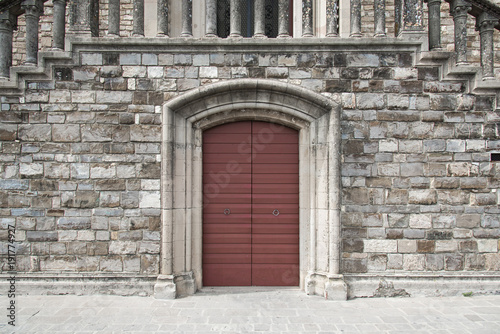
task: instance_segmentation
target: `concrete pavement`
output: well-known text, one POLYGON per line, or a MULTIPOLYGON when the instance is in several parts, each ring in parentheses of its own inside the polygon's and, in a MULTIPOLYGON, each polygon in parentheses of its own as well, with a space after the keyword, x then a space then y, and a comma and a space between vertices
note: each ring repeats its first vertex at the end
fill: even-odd
POLYGON ((308 296, 296 289, 270 288, 207 288, 193 296, 174 300, 156 300, 152 297, 128 297, 103 295, 89 296, 16 296, 16 328, 7 324, 7 296, 1 296, 3 313, 0 325, 0 333, 181 333, 253 333, 257 332, 296 333, 455 333, 500 333, 500 296, 404 298, 381 298, 357 299, 341 302, 327 301, 318 296, 308 296))

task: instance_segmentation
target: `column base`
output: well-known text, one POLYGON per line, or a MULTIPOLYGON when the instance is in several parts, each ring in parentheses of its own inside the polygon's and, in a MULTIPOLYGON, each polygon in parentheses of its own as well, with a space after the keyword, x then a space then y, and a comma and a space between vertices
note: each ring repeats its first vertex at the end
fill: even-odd
POLYGON ((264 39, 268 38, 265 34, 259 33, 258 34, 254 34, 253 37, 253 38, 258 39, 264 39))
POLYGON ((349 37, 354 38, 361 38, 362 36, 362 34, 360 33, 353 33, 352 35, 351 33, 349 37))
POLYGON ((182 38, 192 38, 193 36, 192 34, 184 33, 183 33, 179 36, 182 38))
POLYGON ((156 283, 154 287, 154 297, 157 299, 174 299, 178 297, 193 295, 197 291, 196 283, 194 277, 193 272, 187 272, 179 274, 171 275, 159 275, 156 283))
POLYGON ((315 273, 311 273, 306 276, 305 282, 305 291, 307 295, 317 295, 324 296, 328 300, 338 300, 343 301, 347 300, 348 294, 348 287, 344 280, 343 275, 332 275, 315 273))
POLYGON ((385 33, 377 33, 373 36, 376 38, 380 38, 387 37, 387 34, 385 33))
POLYGON ((227 37, 232 38, 242 38, 244 37, 240 34, 232 33, 227 37))

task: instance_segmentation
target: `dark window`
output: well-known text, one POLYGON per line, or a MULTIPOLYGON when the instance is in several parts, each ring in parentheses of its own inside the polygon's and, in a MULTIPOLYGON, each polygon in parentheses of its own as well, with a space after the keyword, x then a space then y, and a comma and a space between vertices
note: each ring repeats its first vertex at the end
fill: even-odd
MULTIPOLYGON (((265 33, 267 37, 274 38, 278 36, 278 0, 265 0, 265 33)), ((224 38, 228 37, 230 34, 230 0, 217 0, 217 33, 219 37, 224 38)), ((242 0, 241 15, 241 33, 243 37, 252 37, 254 32, 254 0, 242 0)))
POLYGON ((491 161, 500 161, 500 153, 491 153, 491 161))

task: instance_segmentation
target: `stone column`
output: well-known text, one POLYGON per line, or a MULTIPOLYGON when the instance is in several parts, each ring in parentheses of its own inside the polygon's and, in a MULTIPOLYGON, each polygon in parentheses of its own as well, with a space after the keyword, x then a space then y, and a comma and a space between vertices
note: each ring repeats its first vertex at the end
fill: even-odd
POLYGON ((424 32, 423 18, 424 14, 423 9, 423 0, 395 0, 395 24, 396 28, 395 30, 396 36, 400 36, 401 34, 418 32, 419 33, 424 32))
POLYGON ((133 5, 133 36, 138 37, 143 37, 144 35, 144 0, 134 0, 133 5))
POLYGON ((182 29, 180 37, 192 37, 192 0, 182 0, 182 29))
POLYGON ((314 36, 313 27, 313 7, 312 0, 303 0, 302 3, 302 37, 312 37, 314 36))
POLYGON ((70 0, 70 6, 69 4, 70 14, 70 32, 75 35, 98 37, 99 35, 99 0, 70 0))
POLYGON ((480 33, 481 53, 482 77, 483 80, 491 80, 495 78, 494 69, 494 48, 493 37, 494 29, 495 25, 499 22, 499 19, 486 12, 482 12, 476 19, 476 28, 480 33))
MULTIPOLYGON (((120 0, 109 0, 108 21, 109 22, 108 29, 108 35, 111 36, 117 36, 117 38, 120 34, 120 0)), ((134 17, 134 26, 135 24, 135 15, 134 17)), ((135 13, 135 5, 134 7, 134 15, 135 13)))
POLYGON ((168 37, 168 17, 169 15, 168 0, 158 0, 157 5, 157 36, 160 37, 168 37))
POLYGON ((252 37, 259 38, 264 38, 266 37, 265 32, 265 0, 255 0, 254 5, 254 36, 252 37))
POLYGON ((217 0, 206 0, 206 32, 205 37, 217 37, 217 0))
POLYGON ((350 29, 351 27, 350 37, 361 37, 361 0, 351 0, 351 12, 350 14, 351 22, 350 29))
POLYGON ((24 0, 21 5, 25 12, 26 28, 26 58, 25 65, 37 65, 38 61, 38 40, 39 22, 39 18, 44 4, 37 0, 24 0))
POLYGON ((231 0, 230 3, 230 33, 229 37, 235 38, 239 38, 242 37, 241 32, 241 0, 231 0))
POLYGON ((327 28, 326 36, 329 37, 338 37, 339 30, 338 26, 339 10, 338 0, 327 0, 326 8, 327 28))
POLYGON ((53 0, 53 12, 54 10, 53 19, 53 33, 52 48, 57 49, 64 50, 65 36, 66 10, 66 0, 53 0))
POLYGON ((386 29, 385 20, 385 10, 386 6, 385 4, 385 0, 375 0, 374 3, 374 23, 375 37, 386 37, 386 36, 385 27, 386 29))
POLYGON ((440 21, 440 16, 441 0, 427 0, 428 6, 428 22, 429 26, 428 29, 429 49, 432 50, 441 48, 441 35, 440 30, 441 26, 440 21))
POLYGON ((13 30, 16 23, 16 17, 8 11, 0 13, 0 78, 10 78, 10 68, 12 64, 12 60, 13 30))
POLYGON ((468 13, 471 9, 471 4, 464 0, 453 0, 450 10, 453 17, 454 23, 455 50, 456 56, 456 65, 467 65, 467 17, 468 13))
POLYGON ((289 16, 289 1, 287 0, 279 0, 278 7, 278 38, 286 38, 290 37, 289 24, 290 17, 289 16))

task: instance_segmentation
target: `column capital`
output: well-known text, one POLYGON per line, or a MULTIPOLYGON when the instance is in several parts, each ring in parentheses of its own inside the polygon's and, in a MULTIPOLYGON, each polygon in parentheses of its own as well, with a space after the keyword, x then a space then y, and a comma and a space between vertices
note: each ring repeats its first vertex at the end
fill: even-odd
POLYGON ((34 16, 39 17, 42 13, 43 8, 43 4, 44 3, 39 0, 24 0, 21 4, 21 8, 25 11, 25 15, 28 16, 34 16))
POLYGON ((16 24, 17 19, 18 18, 9 11, 4 11, 6 12, 0 12, 0 31, 5 32, 12 32, 16 24))
POLYGON ((476 19, 476 30, 481 32, 490 31, 494 31, 494 27, 499 23, 499 18, 486 12, 482 12, 476 19))
POLYGON ((457 17, 467 16, 468 12, 472 9, 472 7, 470 3, 464 0, 453 0, 451 5, 450 8, 450 13, 454 18, 457 17))
POLYGON ((442 2, 442 0, 424 0, 424 2, 428 3, 428 6, 436 5, 440 5, 442 2))

